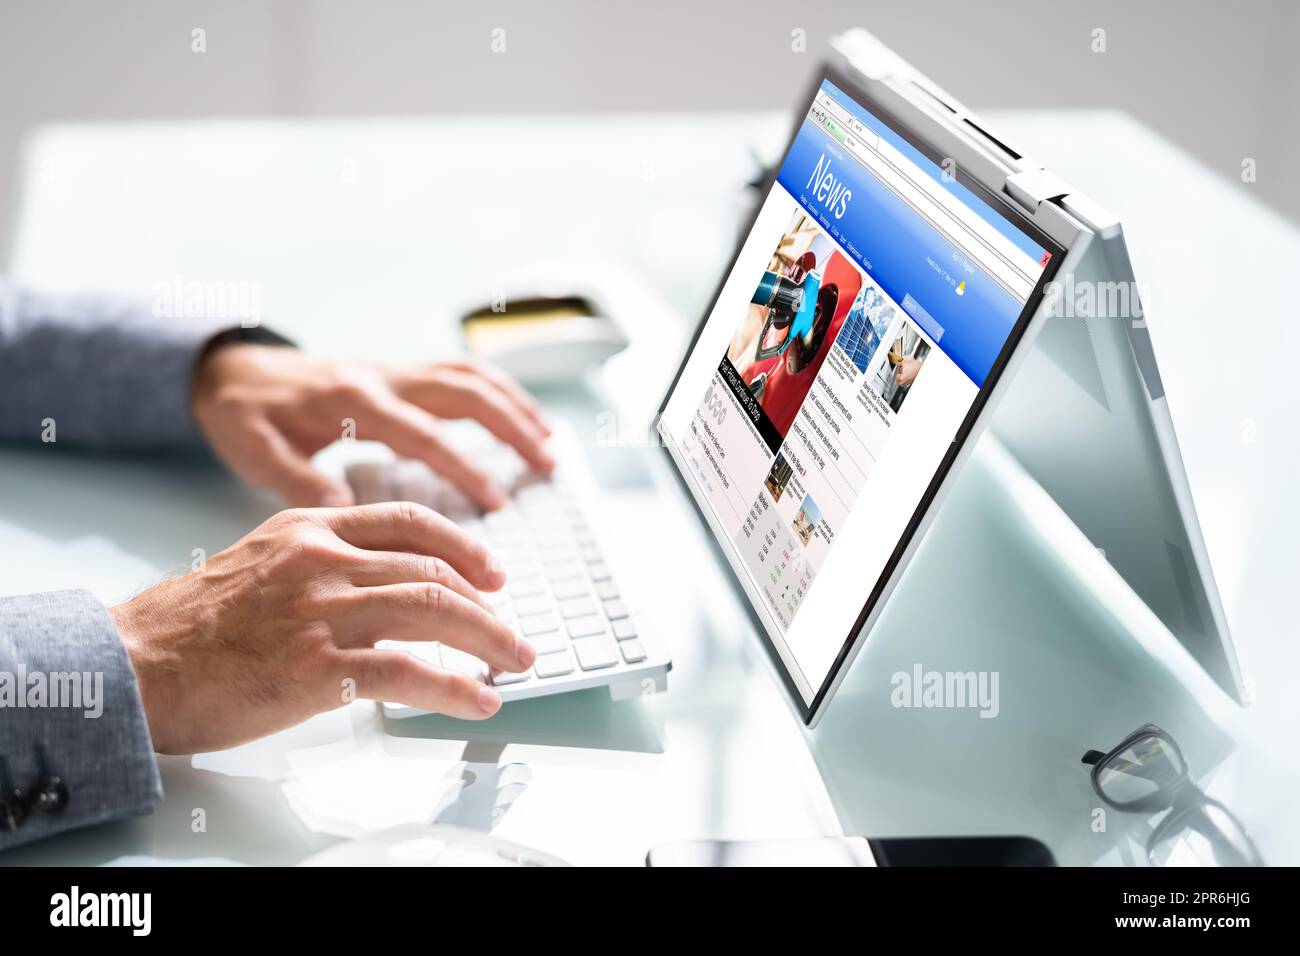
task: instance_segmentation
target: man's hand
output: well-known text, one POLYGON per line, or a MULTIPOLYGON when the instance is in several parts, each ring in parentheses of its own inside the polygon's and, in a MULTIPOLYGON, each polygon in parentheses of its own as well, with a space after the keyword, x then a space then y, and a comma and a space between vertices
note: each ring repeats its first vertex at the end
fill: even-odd
POLYGON ((400 455, 424 461, 485 510, 502 506, 506 497, 485 472, 450 446, 440 432, 439 419, 473 418, 518 452, 531 467, 548 472, 555 464, 542 445, 550 432, 536 403, 517 383, 492 366, 468 360, 439 363, 401 370, 372 365, 344 365, 312 359, 289 347, 238 344, 216 348, 195 372, 194 418, 213 449, 238 477, 255 487, 270 488, 294 506, 343 506, 354 502, 349 487, 314 470, 308 458, 343 435, 345 419, 355 423, 355 438, 381 440, 400 455))
POLYGON ((280 512, 228 549, 209 558, 202 569, 161 583, 111 611, 135 670, 155 749, 163 753, 191 753, 227 748, 276 731, 358 698, 392 701, 468 719, 490 717, 502 704, 496 691, 468 677, 434 667, 402 651, 374 648, 377 640, 439 641, 483 659, 493 670, 522 671, 533 665, 536 651, 495 616, 478 592, 502 587, 506 575, 485 548, 437 513, 409 502, 355 507, 280 512))
POLYGON ((921 361, 911 357, 906 357, 896 366, 896 379, 898 386, 903 387, 910 386, 914 381, 922 366, 921 361))

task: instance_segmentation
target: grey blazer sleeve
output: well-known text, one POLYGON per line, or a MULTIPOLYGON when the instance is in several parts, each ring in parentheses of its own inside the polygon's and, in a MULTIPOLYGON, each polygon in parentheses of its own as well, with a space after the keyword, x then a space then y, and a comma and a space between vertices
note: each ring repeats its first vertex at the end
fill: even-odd
POLYGON ((9 775, 8 787, 24 789, 30 798, 32 782, 51 774, 60 777, 68 793, 65 805, 56 813, 30 812, 12 831, 0 826, 0 850, 76 827, 148 813, 162 797, 162 786, 134 674, 124 646, 106 608, 86 591, 62 591, 0 599, 0 754, 9 775))
POLYGON ((189 396, 192 371, 199 353, 215 334, 231 326, 230 320, 154 317, 149 304, 101 297, 38 294, 0 279, 0 440, 57 442, 96 448, 155 448, 199 443, 200 437, 192 417, 189 396))

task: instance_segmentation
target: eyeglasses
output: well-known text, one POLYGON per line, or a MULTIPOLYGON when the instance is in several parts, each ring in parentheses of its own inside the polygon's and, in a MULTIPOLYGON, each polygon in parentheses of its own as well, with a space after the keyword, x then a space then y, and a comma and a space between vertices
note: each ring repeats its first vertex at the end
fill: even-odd
POLYGON ((1154 724, 1146 724, 1127 736, 1120 744, 1107 753, 1089 749, 1081 761, 1092 766, 1091 777, 1093 788, 1105 803, 1120 811, 1153 813, 1165 810, 1171 811, 1157 826, 1147 843, 1147 857, 1154 866, 1209 864, 1224 866, 1260 866, 1264 863, 1243 825, 1223 804, 1205 794, 1191 781, 1186 760, 1173 738, 1154 724))

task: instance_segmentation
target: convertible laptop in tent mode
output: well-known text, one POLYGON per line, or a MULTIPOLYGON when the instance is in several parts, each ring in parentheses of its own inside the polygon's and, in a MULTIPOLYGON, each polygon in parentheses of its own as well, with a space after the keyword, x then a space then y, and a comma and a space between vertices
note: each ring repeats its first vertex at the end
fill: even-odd
MULTIPOLYGON (((1227 694, 1243 699, 1236 659, 1200 531, 1120 226, 1111 214, 996 138, 967 109, 866 32, 842 34, 800 105, 790 142, 659 407, 654 426, 666 457, 746 604, 798 713, 809 726, 820 718, 984 427, 992 423, 999 437, 1227 694)), ((430 504, 482 535, 507 565, 508 589, 490 599, 540 654, 525 674, 491 674, 469 655, 433 644, 408 645, 446 667, 468 670, 499 687, 504 701, 599 686, 622 698, 663 689, 672 661, 630 603, 583 510, 591 488, 577 449, 557 449, 562 466, 553 480, 522 474, 497 478, 517 491, 506 509, 478 516, 417 462, 355 466, 348 472, 361 502, 405 497, 430 504)), ((417 713, 386 704, 392 717, 417 713)), ((501 468, 520 467, 507 452, 501 468)))
POLYGON ((1099 206, 992 135, 971 112, 862 29, 833 40, 833 54, 804 100, 788 148, 661 405, 655 424, 670 463, 733 573, 800 715, 815 723, 869 632, 981 430, 988 424, 1224 691, 1242 700, 1237 663, 1196 515, 1119 222, 1099 206))

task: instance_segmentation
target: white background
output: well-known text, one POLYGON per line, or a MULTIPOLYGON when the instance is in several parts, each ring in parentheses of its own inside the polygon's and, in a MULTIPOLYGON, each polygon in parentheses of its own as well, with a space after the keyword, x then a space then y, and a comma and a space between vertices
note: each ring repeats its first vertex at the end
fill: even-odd
POLYGON ((1300 194, 1291 160, 1300 150, 1300 125, 1285 121, 1300 90, 1299 6, 1287 0, 1144 0, 1099 0, 1068 4, 1001 0, 976 6, 956 0, 929 0, 921 17, 911 4, 812 0, 793 5, 779 0, 703 4, 681 0, 597 5, 586 0, 496 0, 489 4, 361 0, 4 0, 0 27, 0 227, 16 215, 16 197, 4 188, 14 181, 20 137, 34 124, 56 120, 275 116, 292 117, 689 110, 793 109, 830 35, 852 26, 866 27, 971 107, 1120 107, 1195 155, 1225 179, 1238 180, 1242 156, 1257 157, 1262 171, 1255 192, 1294 218, 1300 215, 1300 194), (197 25, 208 29, 209 51, 202 58, 189 53, 189 30, 197 25), (507 55, 489 52, 489 30, 507 28, 507 55), (1092 53, 1092 30, 1107 30, 1107 52, 1092 53), (806 53, 791 51, 791 32, 804 30, 806 53))

